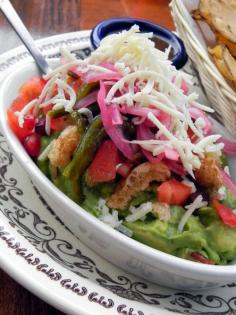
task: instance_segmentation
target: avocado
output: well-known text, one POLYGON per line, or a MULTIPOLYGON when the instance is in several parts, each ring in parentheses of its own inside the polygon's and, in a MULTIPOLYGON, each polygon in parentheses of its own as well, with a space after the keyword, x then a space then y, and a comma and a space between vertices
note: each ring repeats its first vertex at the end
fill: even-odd
MULTIPOLYGON (((220 219, 214 208, 210 206, 201 208, 195 212, 195 214, 190 216, 182 232, 178 232, 178 225, 186 210, 182 207, 176 206, 171 206, 171 218, 166 222, 159 220, 153 216, 147 217, 145 221, 140 220, 132 223, 125 221, 128 211, 123 212, 119 214, 120 219, 123 219, 123 224, 133 232, 132 238, 138 241, 161 251, 189 260, 194 260, 191 256, 192 252, 198 252, 208 259, 212 260, 217 264, 225 264, 232 260, 236 259, 236 228, 232 228, 224 224, 220 219)), ((87 186, 83 180, 82 185, 84 199, 80 205, 85 209, 96 217, 100 217, 100 212, 98 208, 98 202, 101 197, 106 198, 114 190, 115 184, 108 189, 108 185, 100 184, 92 188, 87 186)), ((145 191, 132 200, 131 204, 137 206, 148 200, 153 199, 152 192, 145 191)), ((230 206, 236 205, 235 199, 227 189, 227 197, 224 202, 230 206)), ((71 190, 68 186, 66 190, 71 190)))
MULTIPOLYGON (((221 259, 220 263, 225 264, 229 261, 236 259, 236 228, 225 225, 220 219, 213 207, 206 207, 199 210, 199 218, 202 223, 205 227, 205 230, 209 246, 215 251, 217 252, 221 259)), ((229 202, 235 202, 232 198, 229 202)))
POLYGON ((185 226, 184 231, 180 233, 178 230, 178 224, 185 211, 182 207, 173 206, 171 209, 171 219, 167 222, 165 222, 155 219, 150 222, 143 221, 129 222, 122 223, 131 230, 132 230, 134 239, 152 247, 173 255, 183 257, 188 251, 188 259, 192 251, 204 252, 208 258, 213 260, 217 263, 220 263, 220 258, 215 249, 210 247, 208 241, 208 236, 203 225, 197 216, 191 216, 185 226))

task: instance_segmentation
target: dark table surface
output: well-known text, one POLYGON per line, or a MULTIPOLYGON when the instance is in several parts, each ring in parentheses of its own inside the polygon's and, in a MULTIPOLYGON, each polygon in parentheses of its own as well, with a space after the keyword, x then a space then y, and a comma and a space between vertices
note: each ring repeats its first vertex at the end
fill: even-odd
MULTIPOLYGON (((158 23, 171 29, 175 29, 168 9, 169 0, 105 0, 101 11, 101 4, 104 0, 12 0, 11 2, 19 14, 25 24, 35 39, 41 38, 56 34, 75 31, 92 28, 97 23, 104 19, 112 17, 119 17, 128 16, 148 19, 158 23)), ((2 271, 0 269, 0 315, 40 315, 51 314, 59 315, 63 314, 42 301, 23 288, 2 271)), ((12 30, 5 18, 0 14, 0 54, 19 45, 20 41, 12 30)))

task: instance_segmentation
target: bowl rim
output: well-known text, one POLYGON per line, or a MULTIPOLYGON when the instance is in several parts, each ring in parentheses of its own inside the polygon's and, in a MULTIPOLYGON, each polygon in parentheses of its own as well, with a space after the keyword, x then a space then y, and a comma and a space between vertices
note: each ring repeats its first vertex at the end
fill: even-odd
POLYGON ((115 33, 123 30, 128 29, 135 24, 139 26, 142 31, 149 32, 153 32, 157 37, 171 45, 174 51, 174 55, 172 59, 173 65, 178 69, 182 68, 186 63, 188 59, 185 47, 183 41, 175 34, 171 31, 164 27, 156 23, 143 19, 123 17, 113 18, 104 20, 95 25, 92 30, 90 36, 90 40, 92 45, 94 49, 98 48, 102 39, 111 33, 115 33))
MULTIPOLYGON (((73 201, 57 188, 40 170, 24 149, 22 145, 11 129, 9 128, 7 120, 7 109, 11 104, 5 104, 2 109, 2 113, 0 116, 0 127, 12 151, 19 162, 28 175, 36 183, 41 187, 44 186, 44 190, 48 192, 51 196, 55 196, 58 202, 67 206, 68 212, 72 212, 74 215, 78 215, 89 223, 91 227, 106 235, 111 242, 118 242, 120 248, 125 246, 131 253, 141 255, 149 265, 154 266, 154 263, 149 262, 158 262, 160 269, 186 277, 187 276, 196 280, 209 281, 226 283, 228 281, 233 281, 232 276, 236 276, 236 270, 235 265, 208 265, 180 258, 151 247, 126 236, 112 228, 93 216, 80 206, 73 201)), ((28 69, 32 72, 32 76, 35 74, 37 67, 34 61, 28 61, 23 64, 5 78, 0 87, 0 104, 4 104, 5 94, 9 89, 14 78, 28 69)))

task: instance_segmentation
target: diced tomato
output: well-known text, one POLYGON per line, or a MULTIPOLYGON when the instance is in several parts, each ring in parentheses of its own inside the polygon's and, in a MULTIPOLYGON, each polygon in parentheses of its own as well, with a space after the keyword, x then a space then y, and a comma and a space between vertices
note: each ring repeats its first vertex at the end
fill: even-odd
POLYGON ((215 262, 214 261, 207 258, 201 254, 197 252, 192 252, 191 255, 191 257, 195 260, 204 264, 216 265, 215 264, 215 262))
POLYGON ((131 171, 132 165, 133 164, 125 162, 123 163, 118 164, 118 168, 117 166, 116 169, 117 174, 118 174, 125 178, 129 175, 130 171, 131 171))
POLYGON ((30 101, 38 97, 41 93, 46 83, 47 82, 39 77, 34 77, 24 83, 21 87, 19 91, 21 95, 25 97, 30 101))
POLYGON ((27 98, 23 96, 18 96, 13 102, 7 113, 8 117, 8 120, 10 127, 15 134, 21 141, 25 139, 25 137, 32 133, 32 129, 34 128, 33 118, 28 119, 29 117, 27 118, 25 124, 24 122, 23 128, 20 127, 18 121, 18 117, 16 113, 16 112, 21 111, 24 106, 28 103, 28 99, 27 98))
POLYGON ((117 148, 114 143, 110 140, 105 140, 100 146, 96 154, 94 159, 90 165, 88 169, 87 178, 89 183, 94 184, 102 182, 107 182, 112 180, 115 179, 116 175, 116 167, 118 159, 118 152, 117 148))
POLYGON ((222 220, 224 224, 232 227, 236 227, 236 214, 233 213, 232 209, 220 203, 217 199, 213 198, 212 201, 212 203, 216 210, 218 215, 219 215, 220 219, 222 220))
POLYGON ((62 117, 52 118, 51 119, 51 128, 53 131, 57 131, 58 132, 63 130, 68 126, 71 124, 71 120, 70 117, 66 116, 60 116, 62 117))
POLYGON ((194 143, 195 143, 198 139, 197 135, 193 132, 191 128, 188 128, 187 132, 188 136, 193 144, 194 143))
POLYGON ((183 205, 191 194, 192 188, 174 179, 165 182, 160 185, 157 189, 157 196, 159 201, 171 205, 183 205))
POLYGON ((162 183, 157 189, 158 200, 163 203, 172 204, 172 187, 170 182, 169 181, 165 181, 167 182, 162 183))
POLYGON ((48 111, 52 110, 53 106, 51 103, 50 105, 48 105, 42 108, 43 113, 46 115, 48 111))
POLYGON ((21 111, 26 104, 28 103, 28 99, 25 96, 21 95, 17 97, 12 103, 9 109, 9 111, 15 112, 17 111, 21 111))
POLYGON ((26 150, 31 157, 36 157, 38 156, 40 152, 41 140, 40 141, 41 137, 38 134, 34 133, 26 137, 24 141, 24 146, 26 150))

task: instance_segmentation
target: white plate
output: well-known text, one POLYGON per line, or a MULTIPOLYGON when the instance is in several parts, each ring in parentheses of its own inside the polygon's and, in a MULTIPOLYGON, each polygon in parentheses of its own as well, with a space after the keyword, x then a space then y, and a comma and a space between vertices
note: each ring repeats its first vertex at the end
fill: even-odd
MULTIPOLYGON (((15 279, 35 294, 49 303, 68 314, 91 315, 152 315, 179 313, 194 314, 236 314, 236 284, 230 284, 220 288, 208 291, 194 292, 186 292, 163 288, 146 282, 126 273, 103 259, 82 244, 79 239, 72 235, 54 214, 53 208, 46 204, 43 198, 32 184, 9 150, 4 138, 0 135, 0 266, 15 279)), ((58 35, 37 42, 44 53, 50 56, 58 55, 58 47, 62 45, 68 45, 79 54, 85 55, 89 54, 89 31, 58 35)), ((13 69, 30 58, 21 46, 0 56, 0 81, 13 69)), ((134 268, 143 268, 143 266, 136 266, 134 261, 134 268)), ((194 70, 189 66, 188 71, 192 72, 194 70)))

